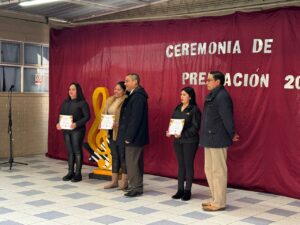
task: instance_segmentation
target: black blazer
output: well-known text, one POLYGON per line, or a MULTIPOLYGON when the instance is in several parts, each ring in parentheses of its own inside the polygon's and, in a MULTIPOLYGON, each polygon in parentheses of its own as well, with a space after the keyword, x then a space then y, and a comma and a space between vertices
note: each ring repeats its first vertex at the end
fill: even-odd
MULTIPOLYGON (((90 118, 90 114, 89 107, 86 101, 69 100, 65 100, 62 105, 61 107, 60 114, 65 115, 72 115, 73 117, 73 122, 76 123, 76 128, 73 130, 71 131, 82 129, 86 130, 85 129, 85 125, 88 121, 90 118)), ((71 132, 68 130, 64 130, 64 132, 71 132)))
POLYGON ((173 113, 172 118, 177 119, 185 119, 185 121, 183 129, 180 138, 174 138, 174 142, 187 143, 192 143, 199 142, 199 135, 201 116, 201 112, 197 106, 195 105, 189 105, 182 113, 181 110, 182 104, 180 104, 174 109, 173 113))
POLYGON ((145 90, 141 87, 137 87, 125 100, 122 106, 120 116, 118 133, 117 138, 117 144, 120 146, 124 146, 126 141, 130 142, 127 146, 135 146, 139 147, 149 144, 148 114, 148 104, 147 102, 148 96, 145 90))
POLYGON ((201 125, 200 140, 200 144, 204 147, 218 148, 227 147, 232 144, 232 139, 235 133, 235 129, 233 117, 233 104, 230 96, 224 87, 220 86, 211 91, 207 96, 205 100, 203 112, 203 116, 201 125))

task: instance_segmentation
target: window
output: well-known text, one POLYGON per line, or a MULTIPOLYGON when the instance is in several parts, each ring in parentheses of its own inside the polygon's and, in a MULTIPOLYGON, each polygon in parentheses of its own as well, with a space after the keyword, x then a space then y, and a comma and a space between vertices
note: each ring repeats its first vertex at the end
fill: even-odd
POLYGON ((20 67, 12 67, 0 66, 0 82, 1 92, 8 91, 12 88, 12 91, 19 92, 21 91, 21 78, 20 67))
POLYGON ((49 48, 45 46, 43 46, 42 50, 43 48, 43 52, 42 65, 44 66, 48 66, 49 64, 49 48))
POLYGON ((38 45, 30 44, 24 44, 24 64, 27 65, 41 65, 42 57, 42 46, 38 45))
POLYGON ((0 40, 0 48, 1 52, 0 61, 0 92, 4 92, 9 91, 12 86, 14 87, 11 91, 18 92, 48 92, 49 82, 48 70, 49 62, 49 50, 48 46, 40 44, 16 42, 12 41, 0 40))
POLYGON ((48 92, 48 81, 49 83, 48 74, 48 70, 46 69, 29 68, 25 68, 24 71, 24 92, 48 92))
POLYGON ((20 64, 20 43, 6 42, 2 41, 4 42, 1 42, 1 62, 3 63, 7 63, 20 64))

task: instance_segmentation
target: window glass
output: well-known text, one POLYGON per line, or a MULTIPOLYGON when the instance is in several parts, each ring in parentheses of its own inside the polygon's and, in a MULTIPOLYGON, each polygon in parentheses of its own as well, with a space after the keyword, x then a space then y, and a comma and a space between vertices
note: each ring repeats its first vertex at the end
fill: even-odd
POLYGON ((25 44, 24 47, 24 63, 27 65, 41 65, 42 55, 42 47, 39 45, 29 44, 25 44))
POLYGON ((16 67, 0 66, 0 84, 1 92, 9 91, 11 87, 15 87, 11 89, 15 92, 20 92, 21 90, 21 78, 20 67, 16 67))
POLYGON ((8 42, 3 42, 5 41, 1 42, 1 62, 4 63, 8 63, 19 64, 20 62, 20 43, 8 42))
POLYGON ((43 47, 43 62, 42 60, 43 66, 48 66, 49 64, 49 48, 44 46, 43 47))
POLYGON ((49 80, 48 73, 48 69, 34 68, 24 68, 24 92, 48 92, 48 86, 49 80))

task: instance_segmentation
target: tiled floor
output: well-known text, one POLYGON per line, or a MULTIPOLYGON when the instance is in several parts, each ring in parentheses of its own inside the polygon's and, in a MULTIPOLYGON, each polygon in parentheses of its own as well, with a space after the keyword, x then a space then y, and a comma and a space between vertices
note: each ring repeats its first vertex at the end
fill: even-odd
POLYGON ((78 183, 66 182, 61 181, 61 177, 66 173, 66 162, 47 158, 39 155, 30 157, 14 159, 18 161, 27 162, 29 166, 13 165, 11 172, 7 166, 2 166, 0 172, 0 225, 40 224, 45 225, 56 225, 60 224, 85 225, 100 224, 129 225, 145 224, 156 225, 179 225, 184 224, 223 225, 227 224, 236 225, 300 225, 300 200, 268 194, 232 189, 228 189, 228 206, 226 211, 210 213, 202 211, 201 202, 209 198, 209 191, 207 187, 193 184, 193 197, 191 201, 172 200, 170 196, 176 192, 176 180, 157 176, 145 175, 145 182, 144 195, 137 198, 127 198, 123 196, 124 192, 114 189, 106 190, 102 189, 106 181, 88 180, 88 173, 92 171, 92 167, 84 166, 83 170, 84 180, 78 183))

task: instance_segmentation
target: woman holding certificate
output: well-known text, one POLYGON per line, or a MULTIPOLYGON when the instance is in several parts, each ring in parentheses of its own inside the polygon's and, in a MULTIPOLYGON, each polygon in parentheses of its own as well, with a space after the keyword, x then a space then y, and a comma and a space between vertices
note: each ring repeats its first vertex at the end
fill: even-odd
POLYGON ((174 148, 176 156, 178 163, 178 190, 176 194, 171 197, 174 199, 180 199, 184 201, 190 200, 191 196, 191 192, 192 182, 194 174, 194 159, 198 148, 199 138, 199 133, 201 117, 201 113, 196 103, 196 98, 194 89, 190 87, 186 87, 181 90, 180 98, 182 102, 174 109, 172 117, 169 128, 166 134, 169 137, 174 134, 174 148), (184 187, 184 181, 186 182, 184 187))
POLYGON ((71 83, 69 87, 68 96, 66 100, 62 103, 59 119, 59 121, 56 126, 57 130, 62 130, 64 138, 65 145, 68 151, 68 171, 67 175, 63 177, 63 181, 68 181, 77 182, 82 180, 81 170, 82 166, 83 156, 82 147, 86 129, 85 125, 90 118, 90 114, 89 107, 85 99, 81 88, 78 83, 71 83), (76 164, 76 168, 74 173, 74 164, 76 164))
POLYGON ((105 189, 119 187, 120 190, 127 188, 128 184, 128 180, 127 175, 125 161, 125 151, 124 146, 120 146, 116 144, 118 130, 118 126, 120 115, 121 108, 124 101, 126 97, 125 92, 126 94, 126 87, 123 81, 119 81, 116 85, 114 89, 114 95, 110 97, 106 100, 106 104, 103 112, 102 119, 106 120, 105 124, 102 123, 105 121, 101 121, 100 126, 99 124, 99 129, 107 129, 105 125, 109 124, 110 119, 107 117, 111 116, 114 120, 112 128, 108 129, 109 142, 109 146, 111 151, 112 159, 112 181, 104 186, 105 189), (122 179, 120 185, 118 183, 118 175, 121 168, 122 172, 122 179))

